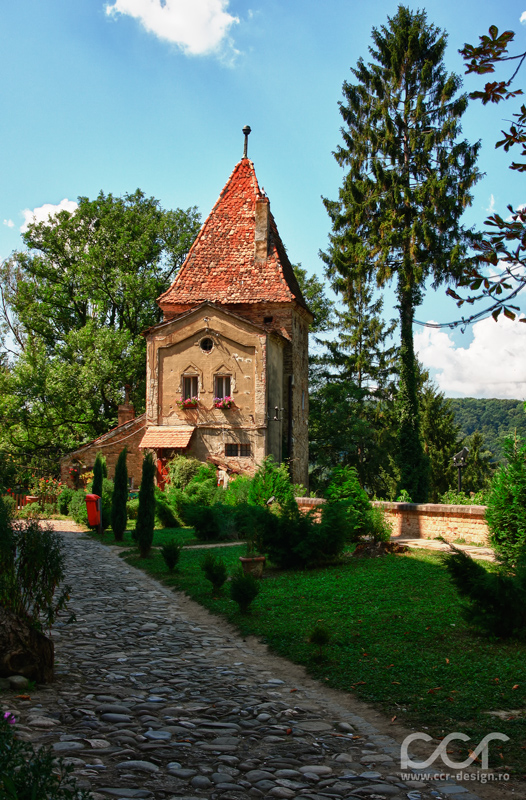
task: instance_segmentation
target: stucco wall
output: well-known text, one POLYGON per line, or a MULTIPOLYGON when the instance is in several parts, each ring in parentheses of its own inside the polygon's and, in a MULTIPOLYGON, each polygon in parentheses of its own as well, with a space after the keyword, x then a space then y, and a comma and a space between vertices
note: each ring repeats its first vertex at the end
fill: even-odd
MULTIPOLYGON (((147 407, 148 423, 152 425, 181 426, 189 425, 195 428, 187 453, 204 461, 211 455, 228 465, 230 460, 225 451, 226 443, 251 444, 250 455, 234 458, 236 471, 240 466, 250 474, 266 455, 267 407, 267 381, 268 341, 271 337, 240 318, 235 318, 212 306, 205 306, 154 328, 148 336, 147 387, 147 407), (230 375, 234 408, 222 410, 214 408, 213 402, 216 391, 214 380, 216 375, 230 375), (182 395, 182 379, 184 375, 197 375, 199 404, 196 409, 180 409, 177 404, 182 395), (214 342, 210 351, 203 350, 200 343, 207 338, 214 342)), ((280 343, 276 342, 273 350, 276 354, 272 361, 279 361, 280 343)))

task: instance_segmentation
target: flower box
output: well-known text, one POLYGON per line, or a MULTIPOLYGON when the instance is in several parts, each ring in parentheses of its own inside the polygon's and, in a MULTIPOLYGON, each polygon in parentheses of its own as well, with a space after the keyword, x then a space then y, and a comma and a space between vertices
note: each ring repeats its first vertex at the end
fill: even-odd
POLYGON ((214 397, 214 406, 216 409, 225 410, 232 408, 234 404, 234 399, 230 396, 226 396, 222 398, 214 397))
POLYGON ((177 403, 178 407, 182 410, 193 409, 197 408, 199 402, 198 397, 192 397, 184 399, 182 397, 177 403))

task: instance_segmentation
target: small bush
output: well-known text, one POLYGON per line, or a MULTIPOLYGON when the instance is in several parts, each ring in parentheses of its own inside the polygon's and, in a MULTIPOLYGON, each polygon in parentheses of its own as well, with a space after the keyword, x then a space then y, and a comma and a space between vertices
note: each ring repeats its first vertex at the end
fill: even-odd
POLYGON ((495 636, 506 638, 514 636, 524 637, 526 633, 526 561, 520 562, 513 573, 506 572, 502 566, 498 572, 488 572, 481 564, 462 551, 450 545, 452 551, 441 556, 451 579, 460 595, 468 601, 463 610, 463 615, 467 621, 479 628, 495 636))
POLYGON ((294 500, 294 491, 291 483, 288 469, 285 463, 278 465, 270 454, 261 464, 255 474, 250 485, 248 496, 248 503, 256 505, 266 505, 270 498, 274 497, 277 503, 284 505, 294 500))
MULTIPOLYGON (((114 486, 112 481, 106 477, 103 477, 102 484, 102 499, 101 503, 102 509, 102 520, 101 518, 103 532, 104 531, 111 526, 111 517, 112 501, 114 486)), ((105 461, 102 466, 105 467, 105 461)))
POLYGON ((160 550, 166 565, 169 571, 172 572, 179 560, 182 547, 173 539, 161 546, 160 550))
POLYGON ((181 521, 176 513, 175 509, 170 505, 164 493, 156 487, 155 492, 156 516, 160 522, 160 526, 166 528, 174 528, 181 527, 181 521))
POLYGON ((61 537, 47 528, 41 527, 36 520, 21 523, 10 520, 0 499, 0 589, 0 605, 22 619, 30 621, 35 628, 49 627, 54 621, 59 611, 65 608, 72 587, 62 585, 56 597, 57 589, 65 577, 63 546, 61 537))
POLYGON ((136 520, 138 515, 139 502, 138 498, 133 498, 127 501, 127 516, 129 520, 136 520))
POLYGON ((323 648, 329 644, 331 637, 327 628, 322 625, 316 625, 309 637, 309 642, 318 648, 318 657, 323 659, 323 648))
POLYGON ((347 521, 348 541, 353 542, 358 541, 369 532, 370 524, 371 504, 365 492, 359 482, 357 471, 354 467, 346 466, 335 467, 326 493, 327 499, 331 501, 340 501, 346 504, 347 510, 347 521))
POLYGON ((246 576, 241 569, 235 573, 231 580, 230 587, 230 595, 232 600, 237 603, 242 614, 246 614, 250 605, 260 592, 260 583, 250 574, 246 574, 246 576))
POLYGON ((481 491, 469 494, 452 490, 449 490, 438 497, 441 504, 456 505, 486 505, 486 493, 481 491))
POLYGON ((376 506, 371 507, 367 522, 368 527, 367 530, 368 534, 376 543, 383 542, 389 542, 392 535, 392 526, 381 509, 376 506))
POLYGON ((201 480, 192 480, 187 486, 184 492, 185 496, 185 501, 202 506, 212 506, 223 493, 223 490, 217 487, 216 478, 205 477, 201 480))
POLYGON ((58 507, 60 514, 67 515, 69 511, 69 506, 74 494, 74 490, 66 486, 62 491, 58 498, 58 507))
POLYGON ((349 538, 349 524, 348 505, 346 501, 326 502, 322 508, 321 521, 317 521, 317 511, 313 510, 301 514, 294 500, 281 507, 274 523, 265 528, 263 536, 262 549, 276 565, 282 568, 300 568, 310 565, 319 564, 336 557, 343 551, 346 542, 349 538))
POLYGON ((198 472, 202 465, 199 460, 180 455, 171 459, 167 466, 170 485, 176 489, 185 489, 187 485, 198 472))
POLYGON ((62 759, 57 759, 51 749, 45 746, 36 749, 32 743, 15 738, 15 725, 10 723, 0 715, 0 797, 10 800, 28 800, 46 798, 53 798, 53 800, 90 800, 92 794, 79 788, 71 774, 75 768, 71 765, 66 765, 62 759))
POLYGON ((226 565, 222 559, 212 553, 208 552, 201 561, 200 566, 207 579, 211 582, 214 589, 219 590, 223 586, 227 579, 228 574, 226 565))
POLYGON ((211 541, 218 540, 221 535, 220 520, 212 507, 194 504, 190 504, 185 508, 184 515, 184 519, 186 523, 194 528, 196 537, 201 541, 211 541))
POLYGON ((75 491, 69 505, 69 513, 76 523, 87 526, 88 521, 86 503, 86 492, 82 489, 75 491))
POLYGON ((258 506, 246 504, 239 504, 235 510, 235 527, 239 537, 247 542, 247 555, 251 556, 264 552, 265 544, 272 535, 271 529, 275 529, 277 525, 277 520, 276 515, 271 512, 267 506, 258 506))
POLYGON ((246 504, 248 501, 248 496, 252 479, 246 475, 242 475, 230 480, 227 488, 224 493, 223 502, 227 505, 235 506, 241 504, 246 504))
POLYGON ((511 565, 517 562, 525 553, 526 545, 526 443, 519 437, 506 439, 503 445, 504 452, 508 463, 499 467, 494 477, 487 497, 486 520, 488 524, 490 542, 497 555, 504 563, 511 565))

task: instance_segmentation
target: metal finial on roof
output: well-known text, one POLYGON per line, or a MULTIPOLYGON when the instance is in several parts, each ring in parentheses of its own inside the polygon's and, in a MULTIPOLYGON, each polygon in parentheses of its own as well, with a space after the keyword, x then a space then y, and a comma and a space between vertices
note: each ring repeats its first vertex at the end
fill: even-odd
POLYGON ((243 158, 247 158, 248 146, 248 137, 251 132, 251 129, 249 125, 247 125, 243 127, 242 131, 245 137, 244 147, 243 158))

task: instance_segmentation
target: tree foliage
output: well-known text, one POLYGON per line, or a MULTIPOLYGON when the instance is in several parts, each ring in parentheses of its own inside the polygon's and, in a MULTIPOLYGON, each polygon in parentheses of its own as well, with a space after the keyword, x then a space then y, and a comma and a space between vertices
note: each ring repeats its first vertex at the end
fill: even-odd
POLYGON ((505 441, 504 447, 507 463, 500 466, 495 474, 487 501, 486 518, 488 525, 491 543, 498 557, 509 566, 515 564, 524 558, 526 550, 526 442, 517 437, 511 437, 505 441))
POLYGON ((385 478, 392 466, 389 456, 393 402, 397 349, 389 341, 395 323, 385 324, 381 317, 383 304, 381 299, 373 299, 371 285, 364 281, 354 285, 352 298, 347 295, 343 281, 338 288, 346 303, 342 309, 335 309, 338 337, 330 340, 321 340, 326 350, 313 359, 310 372, 311 384, 309 431, 310 437, 311 479, 315 488, 323 490, 335 465, 352 466, 357 469, 361 483, 371 495, 383 495, 389 493, 385 478))
POLYGON ((459 434, 460 427, 456 421, 451 403, 429 378, 425 372, 426 379, 419 394, 422 431, 422 437, 424 444, 424 451, 428 459, 429 469, 429 498, 431 502, 438 502, 439 496, 456 485, 457 473, 452 463, 452 456, 461 449, 459 434))
POLYGON ((442 63, 447 37, 427 21, 426 14, 400 6, 388 24, 372 30, 371 63, 361 59, 352 71, 357 83, 343 83, 344 102, 339 104, 344 123, 342 130, 343 146, 336 148, 335 159, 346 171, 338 201, 324 200, 333 228, 327 257, 329 278, 346 280, 348 287, 374 274, 378 287, 396 279, 401 339, 398 408, 398 447, 400 483, 417 500, 426 499, 426 462, 421 441, 412 327, 415 307, 421 302, 426 279, 431 278, 434 288, 444 282, 459 281, 465 270, 471 235, 459 222, 463 211, 471 202, 471 188, 480 176, 475 165, 478 148, 460 140, 460 119, 466 108, 467 97, 459 94, 460 78, 446 72, 442 63))
MULTIPOLYGON (((505 219, 496 212, 486 220, 487 228, 481 241, 476 245, 478 261, 460 284, 469 289, 471 294, 463 298, 453 291, 448 291, 457 301, 457 306, 483 299, 492 301, 490 305, 483 313, 490 312, 496 321, 501 313, 513 320, 518 307, 510 303, 526 284, 526 208, 507 205, 508 215, 505 219)), ((481 100, 483 104, 505 101, 523 94, 521 89, 512 90, 511 86, 526 58, 526 52, 510 55, 508 49, 515 37, 514 31, 506 31, 499 34, 498 28, 492 24, 487 35, 479 36, 479 46, 465 44, 461 51, 466 63, 466 73, 494 74, 496 66, 504 62, 514 62, 514 70, 507 80, 489 80, 482 91, 478 90, 471 93, 469 97, 481 100)), ((496 147, 508 152, 513 148, 519 147, 521 160, 510 163, 510 170, 526 173, 526 106, 522 103, 518 113, 514 114, 508 131, 502 131, 503 138, 496 142, 496 147)))
POLYGON ((155 300, 174 276, 198 231, 198 216, 195 209, 164 211, 158 201, 139 191, 119 198, 101 193, 94 201, 82 196, 75 212, 61 211, 46 222, 32 222, 22 237, 27 250, 15 252, 0 268, 0 325, 7 336, 3 343, 14 343, 0 367, 0 426, 9 449, 27 461, 43 460, 48 468, 58 456, 103 433, 115 424, 125 385, 131 386, 131 397, 138 412, 143 411, 145 392, 145 341, 140 332, 160 320, 160 311, 155 300))
POLYGON ((449 401, 454 412, 456 421, 460 425, 462 437, 469 437, 478 432, 484 439, 483 450, 490 451, 490 460, 499 461, 504 457, 503 442, 506 436, 517 434, 526 439, 526 418, 523 401, 506 399, 466 398, 453 398, 449 401))

